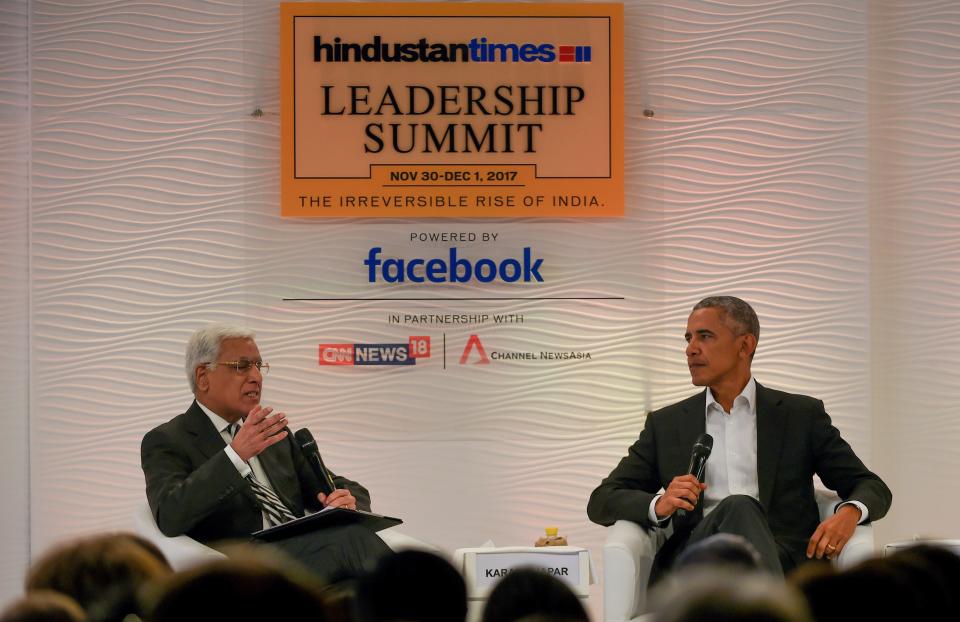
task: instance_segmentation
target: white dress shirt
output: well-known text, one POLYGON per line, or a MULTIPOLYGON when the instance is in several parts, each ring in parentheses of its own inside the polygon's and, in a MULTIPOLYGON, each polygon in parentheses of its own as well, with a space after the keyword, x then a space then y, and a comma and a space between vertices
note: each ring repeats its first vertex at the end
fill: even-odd
MULTIPOLYGON (((231 424, 198 401, 198 405, 208 417, 226 443, 225 452, 242 477, 246 478, 252 472, 258 482, 276 494, 276 492, 257 456, 252 457, 248 462, 244 462, 231 446, 233 440, 229 429, 231 424)), ((266 528, 270 526, 267 515, 263 512, 263 527, 266 528)))
POLYGON ((713 437, 713 449, 706 464, 704 481, 709 487, 703 492, 704 515, 708 515, 720 501, 730 495, 747 495, 759 500, 759 486, 757 468, 756 381, 751 377, 744 389, 734 400, 731 410, 728 414, 715 399, 711 391, 707 389, 705 412, 706 432, 713 437))

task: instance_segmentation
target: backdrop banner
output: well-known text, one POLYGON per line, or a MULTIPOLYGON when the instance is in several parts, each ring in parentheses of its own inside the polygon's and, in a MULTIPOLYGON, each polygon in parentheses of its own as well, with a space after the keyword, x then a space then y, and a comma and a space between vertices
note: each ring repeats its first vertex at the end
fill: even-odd
POLYGON ((294 217, 440 217, 463 218, 508 217, 607 217, 623 215, 623 8, 621 4, 284 3, 281 10, 282 167, 282 215, 294 217))

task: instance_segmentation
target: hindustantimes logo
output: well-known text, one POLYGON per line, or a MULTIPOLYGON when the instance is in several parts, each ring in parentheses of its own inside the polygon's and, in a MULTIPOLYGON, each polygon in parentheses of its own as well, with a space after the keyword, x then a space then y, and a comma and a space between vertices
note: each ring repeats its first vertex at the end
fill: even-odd
POLYGON ((322 36, 316 35, 314 39, 314 62, 339 63, 457 63, 592 63, 592 46, 548 43, 527 42, 523 43, 495 42, 484 36, 475 37, 464 43, 434 43, 423 37, 417 41, 397 42, 384 42, 380 35, 373 36, 372 40, 364 43, 346 42, 338 36, 325 42, 322 36))
POLYGON ((409 336, 407 343, 325 343, 319 344, 319 365, 323 366, 332 365, 349 365, 362 366, 385 365, 414 365, 418 359, 430 357, 431 349, 429 336, 409 336))

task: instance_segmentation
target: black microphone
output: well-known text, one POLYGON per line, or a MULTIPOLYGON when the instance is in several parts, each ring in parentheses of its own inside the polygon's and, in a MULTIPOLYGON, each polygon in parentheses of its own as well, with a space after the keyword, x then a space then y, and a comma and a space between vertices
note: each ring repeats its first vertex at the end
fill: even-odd
POLYGON ((294 435, 304 457, 306 459, 320 483, 322 492, 326 495, 330 495, 336 488, 334 483, 320 456, 317 445, 311 433, 308 429, 304 428, 297 431, 294 435))
MULTIPOLYGON (((711 453, 713 445, 713 437, 705 433, 698 438, 693 447, 688 472, 696 477, 698 481, 702 482, 704 477, 705 467, 706 462, 711 453)), ((679 520, 683 520, 687 514, 687 510, 680 508, 675 513, 679 520)))

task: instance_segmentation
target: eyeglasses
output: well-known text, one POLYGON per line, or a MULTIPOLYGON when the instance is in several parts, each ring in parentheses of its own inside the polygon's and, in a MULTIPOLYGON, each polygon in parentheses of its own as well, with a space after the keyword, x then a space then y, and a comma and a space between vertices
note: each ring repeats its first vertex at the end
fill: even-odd
POLYGON ((239 374, 245 374, 249 373, 252 367, 256 367, 261 374, 265 375, 269 372, 270 366, 268 363, 261 361, 256 361, 243 360, 237 361, 214 362, 206 363, 207 366, 212 368, 218 365, 222 365, 227 366, 233 369, 239 374))

